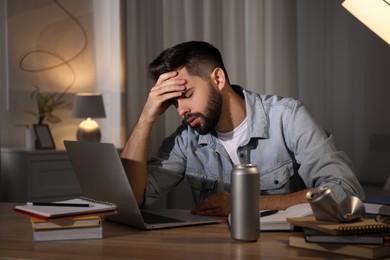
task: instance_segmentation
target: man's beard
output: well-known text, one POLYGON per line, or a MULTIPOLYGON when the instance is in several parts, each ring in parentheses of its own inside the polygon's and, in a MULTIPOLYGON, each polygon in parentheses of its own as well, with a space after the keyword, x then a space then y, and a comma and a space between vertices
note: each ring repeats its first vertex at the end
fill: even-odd
POLYGON ((188 113, 183 120, 185 124, 189 118, 193 117, 197 117, 200 119, 200 123, 192 127, 200 134, 204 135, 214 131, 217 124, 220 118, 222 107, 222 97, 220 93, 209 83, 209 90, 210 96, 208 101, 208 105, 205 110, 205 114, 198 112, 192 113, 188 113))

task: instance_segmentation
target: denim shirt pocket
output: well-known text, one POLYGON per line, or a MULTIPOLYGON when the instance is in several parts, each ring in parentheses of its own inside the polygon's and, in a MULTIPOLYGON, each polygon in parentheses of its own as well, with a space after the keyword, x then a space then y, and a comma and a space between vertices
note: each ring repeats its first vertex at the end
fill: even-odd
POLYGON ((195 169, 188 169, 187 167, 186 172, 186 181, 189 183, 193 190, 199 191, 202 195, 202 197, 206 197, 210 195, 215 193, 217 190, 218 183, 219 177, 218 175, 208 174, 203 170, 195 169))
POLYGON ((291 160, 288 161, 277 165, 261 173, 260 178, 260 188, 262 192, 263 193, 267 194, 280 193, 277 191, 283 190, 283 186, 287 184, 294 173, 293 166, 293 164, 291 160))

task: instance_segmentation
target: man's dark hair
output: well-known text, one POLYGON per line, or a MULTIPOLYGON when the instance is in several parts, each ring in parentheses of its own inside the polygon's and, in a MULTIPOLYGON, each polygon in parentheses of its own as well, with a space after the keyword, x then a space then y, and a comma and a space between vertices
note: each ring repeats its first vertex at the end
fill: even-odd
POLYGON ((188 41, 190 42, 185 42, 164 50, 149 66, 149 72, 151 77, 156 81, 161 74, 183 68, 185 67, 190 75, 195 75, 204 79, 208 79, 213 70, 219 66, 224 72, 228 81, 227 73, 223 63, 222 57, 218 49, 206 42, 196 41, 188 41))

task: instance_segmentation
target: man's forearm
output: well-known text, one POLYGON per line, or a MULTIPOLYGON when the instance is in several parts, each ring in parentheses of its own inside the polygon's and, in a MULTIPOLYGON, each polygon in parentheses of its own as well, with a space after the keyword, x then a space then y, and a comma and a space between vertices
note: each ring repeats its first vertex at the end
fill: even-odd
POLYGON ((178 73, 176 70, 161 74, 149 93, 148 98, 144 106, 138 121, 125 145, 121 155, 127 176, 138 204, 142 205, 144 201, 144 195, 145 189, 148 179, 147 164, 148 146, 151 134, 152 126, 159 116, 165 112, 168 107, 172 105, 172 100, 175 100, 183 95, 183 92, 186 88, 187 81, 184 79, 177 78, 178 73))
POLYGON ((146 185, 148 180, 147 163, 147 152, 148 146, 152 125, 151 123, 144 122, 138 121, 131 134, 122 151, 121 156, 126 174, 133 191, 135 197, 139 206, 143 205, 144 199, 144 193, 146 185))
POLYGON ((306 193, 312 188, 310 188, 289 194, 271 195, 261 195, 260 198, 260 208, 264 210, 265 209, 273 209, 284 210, 293 205, 294 205, 307 202, 306 195, 306 193))

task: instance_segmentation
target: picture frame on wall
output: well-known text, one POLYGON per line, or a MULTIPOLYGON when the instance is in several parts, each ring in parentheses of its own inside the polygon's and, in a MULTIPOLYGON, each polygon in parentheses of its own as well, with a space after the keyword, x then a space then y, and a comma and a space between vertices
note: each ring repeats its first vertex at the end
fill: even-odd
POLYGON ((33 125, 36 138, 36 149, 55 149, 55 144, 48 124, 35 124, 33 125))

